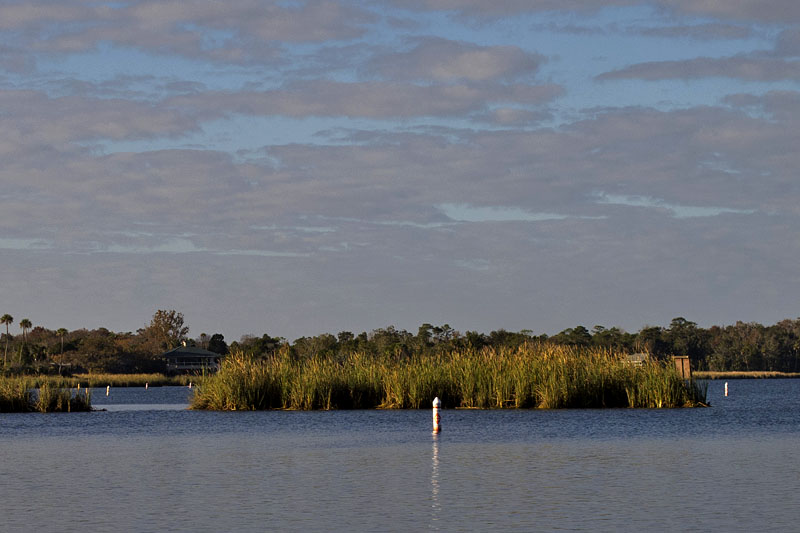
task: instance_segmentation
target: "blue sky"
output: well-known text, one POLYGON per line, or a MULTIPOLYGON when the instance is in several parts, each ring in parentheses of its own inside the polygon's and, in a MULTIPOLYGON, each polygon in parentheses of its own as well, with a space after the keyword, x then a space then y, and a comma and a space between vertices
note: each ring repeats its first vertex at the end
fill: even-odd
POLYGON ((105 327, 117 331, 137 330, 160 308, 182 311, 193 334, 221 332, 230 342, 247 333, 294 337, 395 326, 413 331, 425 322, 487 332, 497 328, 552 333, 581 324, 637 330, 682 316, 706 326, 743 320, 769 323, 797 315, 800 188, 797 181, 800 109, 800 5, 793 0, 710 2, 683 0, 518 0, 256 1, 27 1, 0 2, 0 310, 49 328, 105 327))

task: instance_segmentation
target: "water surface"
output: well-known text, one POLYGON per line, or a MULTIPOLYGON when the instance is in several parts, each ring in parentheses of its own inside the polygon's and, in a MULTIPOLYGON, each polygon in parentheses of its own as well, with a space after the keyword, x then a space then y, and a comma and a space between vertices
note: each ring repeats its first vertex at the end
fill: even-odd
POLYGON ((237 531, 292 530, 604 530, 795 530, 797 514, 792 503, 800 486, 800 380, 729 381, 730 396, 722 396, 723 382, 709 382, 709 409, 647 410, 443 410, 443 433, 431 435, 431 411, 239 412, 196 412, 185 409, 191 391, 182 387, 140 389, 94 389, 93 404, 106 411, 87 413, 0 415, 0 508, 6 530, 237 531))

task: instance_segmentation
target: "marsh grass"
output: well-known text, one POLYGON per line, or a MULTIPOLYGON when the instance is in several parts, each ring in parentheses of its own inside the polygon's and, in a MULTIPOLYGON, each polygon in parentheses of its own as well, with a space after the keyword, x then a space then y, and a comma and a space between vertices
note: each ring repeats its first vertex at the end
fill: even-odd
POLYGON ((40 382, 30 377, 14 377, 0 379, 0 412, 64 412, 91 411, 91 392, 86 389, 79 390, 70 386, 68 380, 51 378, 40 382))
POLYGON ((195 409, 236 410, 288 409, 428 408, 437 395, 447 408, 529 408, 676 407, 704 405, 706 392, 695 383, 682 380, 671 365, 652 363, 638 367, 629 364, 622 355, 604 350, 582 349, 544 344, 531 344, 515 349, 493 349, 457 351, 447 354, 419 355, 403 358, 356 353, 344 360, 319 357, 302 360, 294 360, 287 349, 268 359, 257 360, 241 353, 233 353, 224 360, 220 371, 204 380, 196 390, 190 406, 195 409))
POLYGON ((188 385, 189 381, 198 382, 198 376, 181 375, 175 376, 167 376, 163 374, 152 373, 150 374, 76 374, 69 379, 72 386, 77 386, 102 387, 108 386, 115 387, 144 387, 145 385, 154 386, 175 386, 188 385))
POLYGON ((697 371, 693 373, 695 379, 761 379, 784 378, 800 378, 800 373, 792 373, 772 371, 697 371))

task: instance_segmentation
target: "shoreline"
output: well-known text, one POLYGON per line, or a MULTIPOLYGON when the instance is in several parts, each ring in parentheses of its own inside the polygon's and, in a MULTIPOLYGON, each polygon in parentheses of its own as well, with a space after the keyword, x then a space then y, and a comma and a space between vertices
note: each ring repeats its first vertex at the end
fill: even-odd
POLYGON ((800 373, 795 372, 791 373, 774 371, 694 371, 691 376, 695 379, 707 379, 711 380, 724 379, 791 379, 800 378, 800 373))

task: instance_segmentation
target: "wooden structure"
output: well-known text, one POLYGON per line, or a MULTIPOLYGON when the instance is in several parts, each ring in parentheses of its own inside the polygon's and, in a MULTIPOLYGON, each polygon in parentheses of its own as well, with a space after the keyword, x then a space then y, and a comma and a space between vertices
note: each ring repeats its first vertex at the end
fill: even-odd
POLYGON ((219 370, 220 354, 215 353, 201 348, 189 346, 182 346, 166 352, 160 355, 166 364, 166 374, 174 374, 200 372, 215 372, 219 370))
POLYGON ((689 356, 673 356, 673 359, 677 373, 684 379, 687 380, 691 380, 691 368, 689 356))
POLYGON ((628 354, 626 358, 627 362, 635 366, 641 366, 649 359, 649 355, 645 353, 641 353, 628 354))

